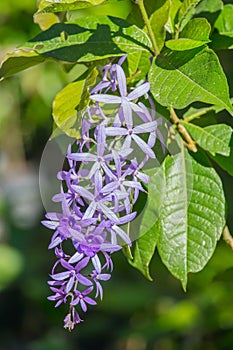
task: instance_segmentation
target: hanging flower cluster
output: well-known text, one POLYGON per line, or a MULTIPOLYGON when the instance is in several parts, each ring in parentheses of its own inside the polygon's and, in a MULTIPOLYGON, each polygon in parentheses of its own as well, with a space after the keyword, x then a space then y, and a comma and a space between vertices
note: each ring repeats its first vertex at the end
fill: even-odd
POLYGON ((53 294, 48 299, 56 302, 56 307, 63 303, 69 304, 69 312, 64 321, 64 327, 72 330, 74 326, 82 321, 79 314, 80 309, 85 313, 89 305, 95 305, 98 298, 102 299, 103 295, 102 282, 109 280, 113 266, 111 254, 121 249, 124 244, 131 246, 131 239, 122 227, 135 218, 137 212, 132 212, 132 207, 138 198, 140 191, 144 191, 143 183, 149 184, 149 177, 142 172, 142 168, 150 158, 156 158, 152 149, 155 144, 157 133, 160 138, 153 108, 151 113, 143 103, 137 100, 148 93, 150 86, 147 81, 128 93, 125 74, 121 65, 126 57, 122 57, 117 64, 109 64, 103 68, 102 80, 92 91, 90 97, 91 103, 82 115, 81 139, 76 142, 77 151, 72 151, 73 146, 69 146, 66 158, 68 162, 69 168, 58 173, 58 177, 62 182, 60 193, 54 196, 53 200, 61 203, 62 213, 47 213, 43 224, 54 231, 49 248, 54 248, 57 260, 52 270, 51 279, 48 283, 53 294))

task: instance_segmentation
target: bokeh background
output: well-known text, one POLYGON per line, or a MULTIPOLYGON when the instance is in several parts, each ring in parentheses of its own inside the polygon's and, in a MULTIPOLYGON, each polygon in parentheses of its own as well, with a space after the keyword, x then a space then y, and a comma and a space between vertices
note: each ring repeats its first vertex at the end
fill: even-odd
MULTIPOLYGON (((115 269, 111 280, 105 284, 105 293, 103 302, 89 311, 85 321, 71 333, 63 329, 63 318, 66 312, 65 308, 54 309, 52 302, 47 301, 49 290, 46 282, 54 259, 53 253, 47 250, 51 232, 39 224, 45 212, 39 194, 38 173, 42 153, 51 133, 52 127, 51 107, 53 98, 70 78, 54 62, 48 62, 0 82, 0 350, 166 350, 228 350, 233 348, 233 251, 221 240, 213 257, 204 270, 196 275, 190 275, 187 293, 182 292, 180 283, 170 275, 157 256, 152 260, 151 272, 155 281, 149 282, 128 264, 124 256, 120 253, 114 256, 115 269)), ((32 15, 36 10, 36 0, 2 0, 0 6, 0 60, 9 51, 39 32, 38 26, 34 24, 32 15)), ((218 169, 224 183, 225 192, 229 202, 228 214, 229 218, 228 222, 231 232, 233 232, 232 198, 233 182, 232 178, 218 169)), ((229 80, 231 95, 233 95, 233 53, 229 52, 219 52, 220 59, 229 80)), ((224 112, 218 117, 233 126, 230 118, 224 112)))

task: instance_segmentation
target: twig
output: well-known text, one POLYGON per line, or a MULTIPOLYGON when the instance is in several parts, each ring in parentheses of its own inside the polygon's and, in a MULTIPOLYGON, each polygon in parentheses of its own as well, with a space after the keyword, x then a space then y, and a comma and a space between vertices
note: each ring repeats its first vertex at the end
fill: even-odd
POLYGON ((224 241, 229 245, 232 250, 233 250, 233 238, 231 234, 230 233, 228 226, 225 226, 225 227, 222 234, 223 238, 224 241))
POLYGON ((197 149, 195 141, 193 141, 193 140, 183 125, 180 124, 180 120, 176 114, 173 108, 171 106, 170 110, 170 114, 172 122, 176 125, 178 131, 182 137, 186 146, 189 150, 193 152, 197 152, 197 149))

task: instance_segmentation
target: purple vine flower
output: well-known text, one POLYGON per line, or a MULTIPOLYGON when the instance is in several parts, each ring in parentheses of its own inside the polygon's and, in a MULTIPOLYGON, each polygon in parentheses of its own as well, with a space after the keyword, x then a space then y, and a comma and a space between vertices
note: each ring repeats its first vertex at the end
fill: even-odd
POLYGON ((151 114, 146 106, 138 100, 149 93, 150 86, 147 81, 128 93, 125 74, 122 65, 126 57, 126 54, 115 64, 107 64, 102 71, 102 79, 91 92, 90 100, 94 101, 87 108, 83 114, 81 128, 81 139, 76 142, 76 151, 70 145, 67 152, 68 170, 63 170, 58 173, 58 178, 62 183, 60 193, 54 196, 53 200, 61 204, 62 213, 46 213, 46 220, 41 222, 50 229, 55 230, 48 249, 54 249, 57 259, 50 275, 51 279, 48 283, 53 294, 47 298, 56 302, 56 308, 63 303, 69 304, 69 311, 64 320, 64 328, 72 330, 76 324, 82 322, 79 311, 86 312, 89 306, 96 305, 98 298, 103 299, 103 288, 102 284, 110 279, 113 266, 111 255, 122 248, 124 244, 131 246, 132 242, 128 234, 124 231, 123 226, 133 220, 138 213, 132 211, 133 205, 137 200, 140 192, 144 191, 143 184, 149 184, 149 177, 143 173, 143 167, 149 158, 156 158, 153 149, 156 139, 156 135, 161 136, 157 131, 158 121, 156 121, 154 110, 151 114), (109 105, 117 105, 115 116, 108 115, 105 108, 109 105), (138 159, 135 153, 143 153, 143 160, 138 159), (67 241, 71 241, 71 245, 66 246, 67 241), (137 152, 136 147, 142 152, 137 152))

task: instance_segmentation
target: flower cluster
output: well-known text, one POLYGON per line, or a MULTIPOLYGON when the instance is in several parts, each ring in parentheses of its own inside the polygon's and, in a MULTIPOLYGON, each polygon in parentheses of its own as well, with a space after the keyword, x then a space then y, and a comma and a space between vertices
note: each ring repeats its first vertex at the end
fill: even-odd
POLYGON ((154 118, 154 111, 150 112, 144 104, 137 100, 147 94, 150 87, 149 83, 145 82, 128 93, 125 74, 122 66, 125 56, 116 64, 110 64, 104 67, 101 82, 91 91, 90 104, 82 115, 81 138, 75 145, 69 146, 67 156, 68 170, 64 170, 58 173, 58 177, 61 182, 61 192, 54 196, 53 200, 61 203, 62 213, 47 213, 43 224, 54 231, 49 248, 54 248, 57 260, 52 270, 51 279, 48 283, 53 294, 48 299, 56 302, 56 307, 63 303, 69 303, 69 312, 64 321, 64 327, 70 330, 78 323, 82 321, 79 314, 79 309, 86 313, 88 305, 95 305, 97 297, 102 299, 103 293, 102 282, 110 279, 113 266, 111 254, 121 249, 124 244, 131 246, 130 236, 124 231, 124 226, 135 218, 137 212, 132 212, 133 205, 137 201, 140 191, 144 191, 143 183, 148 184, 150 179, 141 169, 150 158, 156 158, 153 149, 156 139, 158 122, 154 118))

